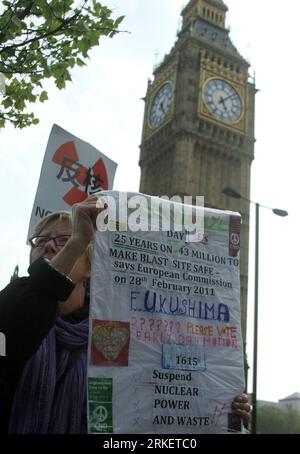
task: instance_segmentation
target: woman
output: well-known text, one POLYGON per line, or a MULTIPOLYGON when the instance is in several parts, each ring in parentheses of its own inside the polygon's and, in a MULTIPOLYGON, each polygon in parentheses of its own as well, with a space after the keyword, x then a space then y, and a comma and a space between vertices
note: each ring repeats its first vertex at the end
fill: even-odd
MULTIPOLYGON (((73 222, 70 215, 65 213, 55 213, 42 220, 35 230, 34 235, 30 240, 31 246, 29 276, 15 280, 0 293, 0 331, 6 335, 6 357, 0 357, 0 431, 14 433, 87 433, 86 408, 86 363, 88 332, 88 307, 86 298, 90 271, 88 247, 94 236, 97 215, 99 211, 96 206, 97 196, 92 196, 73 207, 73 222)), ((233 404, 234 410, 247 423, 250 418, 250 409, 246 395, 237 396, 233 404)))
POLYGON ((6 335, 6 358, 1 357, 0 376, 0 430, 16 433, 75 433, 86 432, 85 398, 86 352, 88 333, 88 307, 84 307, 86 288, 90 273, 90 264, 86 249, 94 236, 95 223, 98 210, 96 206, 97 197, 93 196, 73 208, 73 224, 68 214, 53 214, 44 219, 36 228, 31 244, 29 276, 15 280, 0 293, 0 331, 6 335))

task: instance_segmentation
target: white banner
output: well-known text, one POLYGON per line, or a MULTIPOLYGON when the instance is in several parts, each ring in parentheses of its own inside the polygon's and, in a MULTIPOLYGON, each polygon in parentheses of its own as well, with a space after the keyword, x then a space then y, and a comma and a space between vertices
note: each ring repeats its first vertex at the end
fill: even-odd
MULTIPOLYGON (((231 405, 233 398, 244 390, 243 348, 240 321, 239 248, 240 228, 240 214, 205 209, 205 232, 200 242, 186 243, 187 231, 119 231, 110 231, 96 232, 91 284, 89 355, 88 362, 88 409, 89 433, 116 433, 174 434, 227 433, 237 430, 236 416, 231 413, 231 405)), ((146 196, 147 203, 151 204, 152 197, 146 196)))
POLYGON ((117 164, 111 160, 93 146, 66 131, 57 125, 53 125, 49 138, 41 170, 38 186, 31 216, 28 234, 28 239, 31 235, 36 224, 45 216, 54 211, 61 210, 70 210, 73 204, 83 201, 87 196, 99 191, 101 189, 112 189, 117 164))

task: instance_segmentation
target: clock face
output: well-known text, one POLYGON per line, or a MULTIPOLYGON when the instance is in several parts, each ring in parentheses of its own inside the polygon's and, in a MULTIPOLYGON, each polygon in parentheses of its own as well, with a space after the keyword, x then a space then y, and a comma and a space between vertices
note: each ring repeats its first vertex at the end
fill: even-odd
POLYGON ((152 129, 157 128, 163 121, 167 114, 170 110, 172 104, 173 92, 173 85, 169 82, 165 82, 160 88, 154 97, 150 108, 149 115, 149 124, 152 129))
POLYGON ((203 93, 204 101, 207 107, 212 114, 220 120, 227 123, 233 123, 239 120, 241 117, 243 109, 241 98, 235 89, 228 83, 223 80, 219 79, 211 79, 205 84, 203 93))

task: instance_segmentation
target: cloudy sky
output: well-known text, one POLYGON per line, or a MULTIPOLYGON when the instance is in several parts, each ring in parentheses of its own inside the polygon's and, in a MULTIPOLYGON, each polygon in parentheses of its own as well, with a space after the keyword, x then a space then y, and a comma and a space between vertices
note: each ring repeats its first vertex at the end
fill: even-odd
MULTIPOLYGON (((260 211, 260 262, 258 399, 277 400, 300 390, 299 332, 300 308, 297 280, 299 247, 297 227, 300 223, 298 204, 298 168, 300 148, 297 138, 299 126, 298 27, 300 4, 299 0, 287 0, 283 3, 279 0, 226 0, 229 10, 226 23, 230 27, 232 40, 241 53, 252 64, 251 73, 255 74, 258 91, 256 98, 256 135, 255 160, 253 164, 251 198, 266 206, 286 209, 289 213, 289 218, 279 218, 263 207, 260 211)), ((49 84, 49 102, 33 107, 40 119, 40 125, 17 131, 9 126, 0 132, 0 186, 1 190, 0 279, 1 288, 5 286, 18 262, 22 276, 26 273, 29 249, 25 244, 28 225, 44 153, 51 126, 55 123, 98 148, 119 164, 113 189, 138 191, 140 173, 138 164, 144 104, 141 99, 145 94, 148 80, 152 74, 153 66, 160 61, 173 45, 179 25, 180 11, 188 0, 105 0, 102 2, 114 10, 115 16, 126 14, 121 29, 128 31, 110 39, 103 39, 99 48, 92 52, 88 66, 74 71, 72 81, 62 93, 49 84)), ((252 316, 253 304, 253 273, 249 275, 249 320, 252 316)), ((250 365, 252 360, 252 325, 249 321, 248 336, 248 353, 250 365)), ((250 272, 253 267, 253 255, 250 261, 250 272)), ((254 250, 253 234, 250 251, 254 250)))

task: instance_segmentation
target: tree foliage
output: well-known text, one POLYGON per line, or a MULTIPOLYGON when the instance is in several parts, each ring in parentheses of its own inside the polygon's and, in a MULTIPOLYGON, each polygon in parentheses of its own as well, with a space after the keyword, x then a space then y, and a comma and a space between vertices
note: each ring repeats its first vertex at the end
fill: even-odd
POLYGON ((258 408, 257 419, 257 432, 264 434, 300 434, 300 414, 295 410, 287 410, 281 409, 277 407, 269 405, 266 405, 258 408))
POLYGON ((25 127, 39 122, 33 113, 27 111, 27 103, 38 101, 43 102, 48 99, 47 92, 43 86, 45 79, 53 78, 58 89, 63 89, 67 81, 71 81, 71 68, 85 65, 91 48, 98 45, 101 36, 113 37, 118 31, 118 27, 124 16, 115 19, 111 18, 112 11, 95 0, 3 0, 2 5, 2 13, 0 17, 0 71, 5 77, 5 94, 0 105, 0 128, 8 121, 12 123, 17 127, 25 127))

